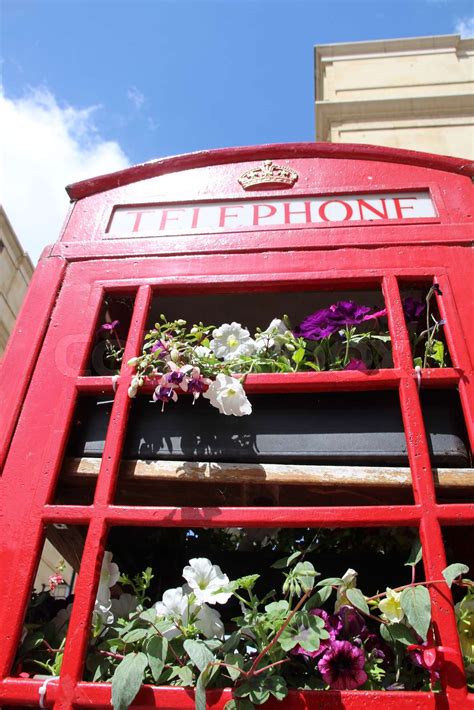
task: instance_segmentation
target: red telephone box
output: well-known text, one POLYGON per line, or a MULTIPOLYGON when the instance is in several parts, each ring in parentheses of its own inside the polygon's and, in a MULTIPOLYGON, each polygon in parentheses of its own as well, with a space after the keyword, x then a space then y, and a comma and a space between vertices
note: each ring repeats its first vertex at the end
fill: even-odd
MULTIPOLYGON (((5 707, 110 708, 110 685, 82 681, 91 616, 108 532, 115 526, 194 528, 244 527, 392 528, 408 526, 420 529, 426 580, 439 579, 446 560, 442 531, 471 525, 474 519, 468 465, 442 479, 432 473, 451 464, 437 464, 420 401, 432 391, 444 393, 455 393, 471 445, 474 438, 472 365, 474 354, 471 325, 472 267, 472 167, 458 159, 379 147, 323 144, 291 144, 209 151, 159 160, 69 186, 72 207, 58 242, 44 250, 2 364, 1 459, 4 508, 1 673, 0 696, 5 707), (247 297, 247 312, 267 308, 268 294, 278 302, 278 294, 326 293, 377 290, 387 312, 392 362, 371 370, 248 375, 247 393, 262 396, 325 393, 392 398, 403 421, 407 460, 405 483, 380 483, 384 466, 371 466, 362 494, 353 494, 359 484, 330 478, 349 471, 356 459, 310 470, 331 492, 325 499, 316 492, 304 502, 287 489, 289 504, 277 496, 270 505, 229 494, 222 505, 205 503, 209 485, 201 496, 167 488, 163 495, 120 497, 119 475, 132 403, 127 393, 134 371, 126 362, 140 353, 146 327, 163 302, 201 303, 212 313, 215 304, 235 296, 247 297), (43 680, 12 677, 12 668, 46 528, 84 526, 86 535, 60 677, 39 694, 43 680), (75 425, 78 402, 93 397, 112 400, 106 434, 89 498, 62 483, 71 431, 75 425), (449 366, 415 369, 402 304, 403 294, 419 287, 437 285, 436 306, 443 323, 449 366), (119 377, 91 365, 91 350, 106 307, 111 301, 131 309, 119 377), (378 487, 380 498, 368 501, 367 490, 378 487)), ((284 703, 286 708, 437 707, 465 708, 474 702, 467 690, 450 594, 433 586, 431 592, 437 641, 444 650, 440 692, 374 691, 292 691, 284 703)), ((193 696, 183 688, 145 686, 132 707, 193 708, 193 696)), ((229 691, 210 691, 207 707, 220 709, 231 696, 229 691)), ((281 451, 275 467, 286 462, 281 451)), ((300 459, 305 462, 304 436, 300 459)))

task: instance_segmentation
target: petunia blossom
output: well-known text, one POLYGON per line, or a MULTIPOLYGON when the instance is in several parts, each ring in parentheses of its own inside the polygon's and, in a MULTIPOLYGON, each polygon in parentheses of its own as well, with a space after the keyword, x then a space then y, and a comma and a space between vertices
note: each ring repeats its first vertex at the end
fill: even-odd
POLYGON ((283 321, 280 319, 274 318, 266 329, 255 336, 256 352, 264 352, 270 350, 270 349, 278 355, 281 351, 283 336, 288 333, 288 329, 283 321))
POLYGON ((105 607, 110 603, 110 588, 114 586, 117 583, 120 576, 120 572, 116 563, 112 562, 113 554, 109 551, 105 551, 102 564, 99 583, 99 586, 97 594, 97 601, 105 607))
POLYGON ((211 563, 209 559, 205 558, 194 558, 189 561, 189 565, 183 569, 183 575, 196 597, 197 603, 220 604, 225 604, 231 596, 231 593, 223 592, 218 592, 218 590, 228 585, 229 581, 228 576, 221 571, 220 567, 211 563))
POLYGON ((249 415, 252 411, 252 406, 247 397, 241 384, 236 378, 220 373, 217 376, 215 381, 210 384, 206 392, 204 392, 203 397, 209 400, 212 406, 216 407, 221 414, 239 416, 249 415))
POLYGON ((338 611, 337 616, 341 623, 341 637, 348 639, 352 639, 359 638, 364 639, 367 635, 368 631, 364 619, 360 613, 352 606, 342 605, 338 611))
POLYGON ((363 360, 355 358, 351 358, 348 363, 345 367, 344 370, 355 371, 366 371, 368 370, 367 366, 363 360))
POLYGON ((122 593, 119 598, 115 598, 111 600, 111 610, 115 618, 129 619, 130 614, 137 610, 138 600, 136 596, 129 593, 122 593))
POLYGON ((154 605, 158 617, 164 617, 170 619, 169 627, 162 632, 166 638, 171 639, 181 634, 179 626, 187 626, 192 619, 196 627, 206 638, 222 638, 224 634, 224 626, 219 613, 206 604, 192 603, 190 597, 191 589, 187 584, 182 587, 166 590, 163 594, 162 600, 154 605))
POLYGON ((386 315, 386 309, 382 309, 376 312, 371 313, 371 308, 367 306, 357 304, 352 301, 340 301, 327 308, 321 309, 305 318, 293 332, 298 337, 303 337, 309 340, 320 340, 346 327, 358 325, 369 320, 386 315))
POLYGON ((318 663, 318 669, 322 676, 324 681, 329 685, 331 689, 340 690, 352 690, 361 686, 367 681, 368 676, 364 669, 365 661, 365 655, 363 650, 353 645, 347 641, 338 641, 334 641, 318 663))
POLYGON ((426 304, 423 302, 418 300, 411 297, 404 298, 402 303, 405 316, 408 322, 416 322, 426 309, 426 304))
POLYGON ((225 323, 213 331, 213 338, 210 343, 210 348, 219 359, 226 360, 230 360, 242 356, 250 356, 254 354, 256 348, 255 341, 251 338, 248 330, 244 328, 238 323, 232 322, 231 324, 225 323))

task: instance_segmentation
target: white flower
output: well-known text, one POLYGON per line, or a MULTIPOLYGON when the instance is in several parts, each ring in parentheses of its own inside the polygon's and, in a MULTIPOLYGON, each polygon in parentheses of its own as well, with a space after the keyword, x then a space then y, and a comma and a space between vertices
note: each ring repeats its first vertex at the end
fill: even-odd
POLYGON ((112 562, 112 553, 105 550, 101 571, 97 596, 97 602, 106 607, 110 601, 110 588, 116 584, 120 576, 120 572, 117 564, 112 562))
POLYGON ((170 619, 170 624, 168 629, 162 631, 163 635, 170 639, 180 635, 179 625, 187 626, 192 618, 196 627, 202 634, 208 638, 222 638, 224 631, 224 627, 220 615, 216 610, 212 609, 206 604, 199 605, 195 603, 191 603, 188 594, 191 590, 189 585, 182 587, 166 590, 163 595, 161 602, 157 602, 154 606, 159 617, 166 617, 170 619))
POLYGON ((211 563, 209 559, 205 558, 193 558, 183 570, 183 575, 196 597, 197 603, 222 604, 226 604, 232 593, 221 592, 215 593, 221 588, 229 585, 229 579, 227 575, 222 573, 220 567, 211 563))
POLYGON ((277 354, 281 351, 281 344, 282 336, 289 332, 284 322, 280 319, 273 319, 267 328, 267 329, 256 335, 256 348, 258 352, 261 352, 272 348, 277 354))
POLYGON ((197 357, 209 357, 211 353, 211 349, 208 347, 199 345, 194 348, 194 352, 197 357))
POLYGON ((340 608, 345 605, 350 605, 350 601, 348 599, 345 592, 349 589, 356 588, 357 582, 357 572, 350 567, 342 577, 343 584, 338 587, 336 594, 335 612, 339 611, 340 608))
POLYGON ((110 598, 105 603, 96 599, 92 617, 92 624, 94 628, 98 627, 100 631, 105 625, 109 625, 113 624, 114 620, 114 615, 111 610, 111 602, 110 598))
POLYGON ((400 601, 400 594, 387 587, 386 590, 386 597, 381 600, 378 605, 381 612, 382 612, 383 618, 392 623, 401 621, 404 616, 400 601))
POLYGON ((204 603, 197 613, 197 618, 195 622, 196 626, 206 638, 223 638, 224 634, 224 625, 221 619, 219 612, 204 603))
POLYGON ((128 619, 131 613, 132 613, 136 610, 138 603, 137 597, 131 594, 127 593, 122 593, 118 599, 112 599, 111 604, 111 609, 113 613, 116 618, 128 619))
POLYGON ((210 384, 208 389, 203 395, 203 397, 209 399, 212 406, 218 408, 221 414, 238 416, 249 415, 252 411, 252 406, 248 399, 242 386, 238 380, 230 376, 221 373, 217 376, 215 381, 210 384))
POLYGON ((210 343, 210 348, 219 359, 228 360, 241 356, 249 356, 255 353, 255 342, 250 336, 249 331, 245 329, 238 323, 232 322, 231 324, 225 323, 213 331, 213 339, 210 343))

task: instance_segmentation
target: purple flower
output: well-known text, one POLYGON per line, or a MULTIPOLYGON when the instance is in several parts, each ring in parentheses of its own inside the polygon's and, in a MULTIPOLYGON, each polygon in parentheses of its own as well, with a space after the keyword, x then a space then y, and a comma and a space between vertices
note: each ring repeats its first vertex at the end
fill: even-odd
POLYGON ((345 605, 339 609, 337 616, 340 618, 342 635, 348 638, 352 639, 356 637, 359 637, 363 639, 367 636, 367 628, 363 618, 354 607, 345 605))
POLYGON ((328 308, 319 310, 305 318, 293 332, 298 337, 303 337, 310 340, 319 340, 328 336, 340 330, 345 327, 357 325, 374 318, 386 315, 386 308, 374 313, 370 313, 371 309, 370 307, 357 304, 352 301, 339 301, 328 308))
POLYGON ((373 652, 374 656, 377 658, 382 659, 383 663, 382 666, 387 668, 393 660, 393 653, 390 647, 375 634, 368 634, 364 642, 364 648, 367 653, 373 652))
POLYGON ((120 323, 118 319, 108 323, 107 322, 102 324, 99 328, 99 332, 101 332, 112 333, 115 329, 120 323))
POLYGON ((340 620, 337 616, 328 614, 324 609, 314 609, 310 611, 311 615, 317 616, 324 621, 324 628, 329 634, 329 639, 321 639, 319 648, 314 651, 307 651, 298 644, 292 651, 292 654, 297 655, 303 655, 312 658, 316 658, 326 651, 330 647, 332 642, 336 640, 338 632, 342 628, 342 624, 340 620))
POLYGON ((403 299, 403 308, 407 322, 413 322, 418 320, 418 319, 425 310, 426 306, 423 302, 415 299, 411 297, 407 297, 403 299))
POLYGON ((171 400, 176 401, 178 397, 173 387, 163 386, 165 385, 159 385, 155 390, 153 394, 153 401, 163 401, 161 402, 166 403, 171 400))
POLYGON ((163 342, 159 340, 154 343, 151 348, 151 352, 153 353, 158 352, 158 356, 161 358, 165 358, 168 354, 168 350, 166 346, 163 342))
POLYGON ((174 385, 180 385, 183 380, 185 376, 185 373, 179 370, 175 370, 166 375, 166 381, 171 384, 174 385))
POLYGON ((362 359, 351 358, 348 363, 344 369, 346 370, 361 371, 367 371, 367 366, 362 359))
POLYGON ((367 674, 364 670, 365 660, 365 655, 363 650, 354 646, 347 641, 334 641, 321 659, 318 664, 318 669, 322 676, 324 681, 329 685, 331 689, 342 690, 352 690, 359 687, 365 683, 367 679, 367 674))

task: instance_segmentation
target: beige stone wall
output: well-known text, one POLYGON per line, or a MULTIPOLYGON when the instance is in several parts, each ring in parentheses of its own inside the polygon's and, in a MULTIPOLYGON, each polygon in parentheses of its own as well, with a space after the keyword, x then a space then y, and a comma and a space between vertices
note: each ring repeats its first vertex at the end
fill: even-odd
POLYGON ((4 210, 0 204, 0 356, 5 348, 9 335, 12 330, 33 272, 33 266, 27 253, 23 251, 20 243, 13 230, 4 210))
POLYGON ((340 44, 315 47, 316 107, 316 140, 321 141, 363 143, 418 150, 474 159, 474 39, 462 39, 457 35, 340 44))

